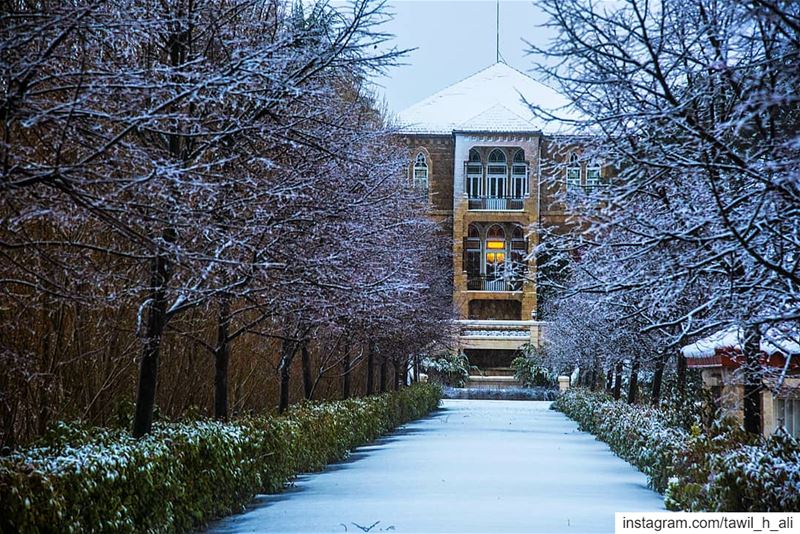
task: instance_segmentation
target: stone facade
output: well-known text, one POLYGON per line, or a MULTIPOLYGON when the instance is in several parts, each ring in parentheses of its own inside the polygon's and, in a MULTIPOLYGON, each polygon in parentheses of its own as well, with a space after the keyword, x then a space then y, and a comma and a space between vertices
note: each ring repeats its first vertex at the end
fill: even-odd
POLYGON ((543 325, 540 321, 536 263, 531 253, 538 244, 542 228, 566 227, 567 211, 558 193, 565 187, 563 164, 571 153, 580 151, 581 139, 562 133, 558 135, 544 133, 520 94, 530 102, 555 100, 551 90, 524 74, 502 63, 497 63, 412 106, 400 114, 401 134, 408 149, 408 180, 419 185, 418 171, 427 167, 427 186, 431 207, 431 216, 443 223, 443 230, 452 237, 453 279, 453 305, 462 328, 460 347, 488 367, 505 366, 523 344, 541 344, 543 325))

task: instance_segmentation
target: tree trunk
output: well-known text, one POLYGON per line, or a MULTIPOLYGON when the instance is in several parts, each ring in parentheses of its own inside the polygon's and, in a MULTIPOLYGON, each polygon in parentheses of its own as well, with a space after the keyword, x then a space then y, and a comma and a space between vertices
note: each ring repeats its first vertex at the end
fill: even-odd
POLYGON ((370 340, 368 343, 367 366, 366 389, 366 395, 372 395, 374 392, 374 378, 375 356, 375 344, 370 340))
POLYGON ((629 404, 633 404, 637 403, 638 399, 638 376, 640 364, 638 356, 633 359, 629 383, 628 397, 627 401, 629 404))
POLYGON ((619 400, 621 396, 621 390, 623 367, 623 361, 616 361, 614 369, 614 378, 613 397, 615 400, 619 400))
POLYGON ((752 329, 747 332, 744 344, 745 361, 744 372, 744 430, 750 433, 760 434, 762 429, 761 412, 761 397, 762 385, 760 355, 760 334, 757 329, 752 329))
POLYGON ((679 394, 682 399, 685 397, 686 383, 687 378, 686 374, 687 368, 687 364, 685 356, 681 353, 679 353, 677 363, 677 386, 679 394))
POLYGON ((591 389, 596 392, 600 387, 601 382, 602 370, 599 357, 595 356, 593 363, 592 373, 591 380, 591 389))
POLYGON ((148 315, 144 339, 144 344, 140 368, 132 436, 139 438, 151 432, 156 393, 161 342, 167 321, 167 301, 166 288, 170 275, 170 267, 168 258, 162 254, 158 254, 153 260, 151 268, 151 290, 149 298, 148 315))
POLYGON ((214 394, 214 418, 221 420, 228 420, 228 373, 230 353, 230 344, 228 339, 230 320, 230 305, 227 298, 223 298, 220 307, 218 318, 217 342, 214 353, 215 363, 214 394))
POLYGON ((380 393, 385 393, 387 384, 387 369, 388 365, 385 359, 381 359, 380 367, 379 372, 379 387, 380 393))
POLYGON ((301 348, 301 360, 304 395, 305 400, 312 400, 314 384, 311 374, 311 360, 308 348, 308 341, 303 341, 301 348))
POLYGON ((394 379, 394 390, 397 391, 400 389, 401 374, 400 371, 400 361, 396 359, 393 361, 394 379))
POLYGON ((606 379, 605 388, 606 392, 610 392, 612 390, 613 384, 613 368, 609 367, 606 373, 606 379))
POLYGON ((666 359, 666 353, 660 353, 657 358, 653 380, 651 404, 652 406, 657 407, 660 403, 664 369, 665 369, 666 359))
POLYGON ((284 338, 281 342, 281 357, 279 365, 279 370, 280 386, 278 411, 281 415, 288 409, 289 403, 289 397, 290 375, 291 365, 296 349, 296 343, 290 339, 284 338))
POLYGON ((351 396, 351 372, 350 365, 351 367, 350 349, 348 346, 345 350, 344 356, 342 362, 342 371, 343 375, 342 386, 342 398, 347 399, 351 396))

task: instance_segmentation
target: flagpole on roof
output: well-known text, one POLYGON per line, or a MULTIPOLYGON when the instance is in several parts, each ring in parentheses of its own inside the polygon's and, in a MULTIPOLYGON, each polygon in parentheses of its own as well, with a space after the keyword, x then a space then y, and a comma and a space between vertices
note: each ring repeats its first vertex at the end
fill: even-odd
POLYGON ((496 62, 500 62, 499 41, 500 32, 499 27, 499 17, 500 5, 499 7, 500 1, 498 0, 496 2, 496 62))

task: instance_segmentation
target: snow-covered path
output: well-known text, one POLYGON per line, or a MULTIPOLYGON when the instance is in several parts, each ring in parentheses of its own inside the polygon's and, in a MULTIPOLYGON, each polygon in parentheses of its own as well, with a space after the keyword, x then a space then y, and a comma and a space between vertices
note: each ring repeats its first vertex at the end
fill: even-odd
POLYGON ((426 419, 409 424, 392 434, 353 453, 348 461, 331 466, 322 473, 300 476, 293 488, 280 495, 261 496, 246 513, 230 517, 211 526, 211 532, 361 532, 375 524, 370 532, 614 532, 614 511, 663 511, 662 497, 647 488, 645 476, 612 453, 606 445, 577 430, 576 424, 560 413, 548 409, 550 402, 514 401, 444 400, 442 409, 426 419))

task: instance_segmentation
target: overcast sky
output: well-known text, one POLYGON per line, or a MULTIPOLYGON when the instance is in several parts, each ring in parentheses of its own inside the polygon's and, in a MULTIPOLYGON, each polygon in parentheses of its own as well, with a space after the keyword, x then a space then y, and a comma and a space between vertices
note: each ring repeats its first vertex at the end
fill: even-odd
MULTIPOLYGON (((405 60, 406 65, 393 69, 388 77, 375 80, 384 87, 380 90, 384 95, 391 111, 398 112, 432 94, 494 63, 495 59, 496 27, 495 22, 496 4, 495 0, 453 0, 449 1, 389 0, 390 7, 395 13, 395 19, 385 26, 385 30, 395 35, 398 48, 417 48, 405 60)), ((549 30, 539 27, 544 21, 543 13, 529 0, 519 1, 500 1, 500 51, 507 64, 524 72, 529 72, 536 58, 526 55, 523 39, 543 45, 552 35, 549 30)))

